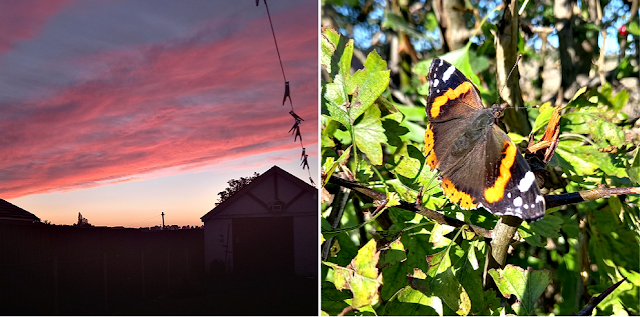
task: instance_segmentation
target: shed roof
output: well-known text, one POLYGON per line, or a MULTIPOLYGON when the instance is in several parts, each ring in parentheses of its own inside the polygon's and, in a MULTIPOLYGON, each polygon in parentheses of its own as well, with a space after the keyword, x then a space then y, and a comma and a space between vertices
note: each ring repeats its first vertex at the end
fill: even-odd
POLYGON ((301 188, 312 193, 317 193, 317 189, 313 186, 303 181, 277 166, 274 166, 264 173, 259 176, 250 183, 224 201, 219 205, 215 207, 202 217, 200 218, 203 222, 208 219, 217 214, 250 191, 261 183, 268 179, 275 174, 284 178, 297 185, 301 188))
POLYGON ((38 217, 31 213, 5 200, 0 199, 0 220, 13 220, 36 221, 41 221, 38 217))

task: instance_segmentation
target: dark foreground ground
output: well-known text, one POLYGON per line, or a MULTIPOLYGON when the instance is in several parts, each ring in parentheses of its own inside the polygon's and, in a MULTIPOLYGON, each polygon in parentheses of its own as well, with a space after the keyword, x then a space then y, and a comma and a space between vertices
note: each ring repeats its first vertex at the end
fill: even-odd
POLYGON ((245 277, 243 278, 232 278, 214 281, 185 293, 166 297, 162 296, 123 308, 112 313, 116 315, 277 315, 281 316, 291 315, 302 316, 309 315, 318 316, 318 287, 317 280, 313 279, 290 277, 281 278, 273 277, 262 277, 255 279, 245 277))

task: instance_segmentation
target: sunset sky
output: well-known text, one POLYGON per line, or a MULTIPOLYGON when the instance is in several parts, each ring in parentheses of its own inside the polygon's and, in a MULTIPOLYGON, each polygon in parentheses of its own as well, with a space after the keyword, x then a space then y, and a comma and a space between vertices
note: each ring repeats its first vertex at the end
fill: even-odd
MULTIPOLYGON (((284 83, 264 2, 256 7, 255 1, 161 0, 8 0, 0 3, 0 197, 55 224, 74 224, 79 211, 92 225, 134 227, 159 225, 164 211, 166 224, 201 225, 200 218, 212 208, 228 180, 263 172, 276 165, 307 182, 310 174, 300 166, 301 147, 288 132, 294 122, 289 104, 282 106, 284 83)), ((268 3, 295 111, 304 120, 301 129, 313 179, 318 184, 318 104, 318 1, 272 0, 268 3)))

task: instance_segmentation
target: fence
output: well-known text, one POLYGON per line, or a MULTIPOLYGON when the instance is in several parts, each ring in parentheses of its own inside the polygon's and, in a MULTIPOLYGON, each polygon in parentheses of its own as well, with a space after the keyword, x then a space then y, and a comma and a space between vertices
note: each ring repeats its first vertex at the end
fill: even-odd
POLYGON ((111 314, 120 309, 147 299, 192 291, 201 286, 204 278, 204 237, 202 228, 192 229, 153 231, 138 229, 110 228, 81 228, 68 226, 32 225, 0 225, 0 314, 39 315, 49 314, 80 315, 111 314))

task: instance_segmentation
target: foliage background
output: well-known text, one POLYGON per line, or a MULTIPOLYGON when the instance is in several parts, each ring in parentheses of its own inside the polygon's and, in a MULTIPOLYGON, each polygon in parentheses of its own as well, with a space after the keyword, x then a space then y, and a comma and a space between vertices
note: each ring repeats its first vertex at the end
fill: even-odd
MULTIPOLYGON (((371 213, 378 204, 367 197, 326 182, 322 207, 323 255, 321 295, 323 314, 456 315, 495 315, 506 312, 521 315, 568 315, 582 310, 590 298, 625 278, 628 278, 593 311, 598 315, 639 315, 640 225, 637 195, 618 196, 548 209, 545 218, 533 224, 523 223, 518 232, 526 242, 515 245, 508 257, 508 267, 488 273, 498 287, 483 286, 482 280, 487 244, 485 240, 397 207, 389 207, 371 219, 371 213)), ((424 185, 424 206, 491 230, 498 219, 484 210, 464 211, 449 203, 440 191, 436 177, 424 167, 423 144, 427 87, 424 80, 431 58, 441 56, 454 64, 479 86, 486 106, 498 101, 496 53, 494 41, 502 11, 500 2, 484 1, 343 1, 322 1, 322 24, 338 32, 324 31, 321 37, 322 89, 322 172, 353 179, 392 198, 389 206, 399 199, 414 202, 419 189, 424 185)), ((521 1, 518 52, 524 56, 519 68, 521 92, 512 101, 528 108, 504 116, 507 129, 515 143, 527 140, 530 132, 539 141, 555 105, 563 106, 559 147, 546 169, 549 173, 542 193, 552 195, 605 187, 636 187, 640 178, 638 82, 638 1, 526 1, 521 1)))

